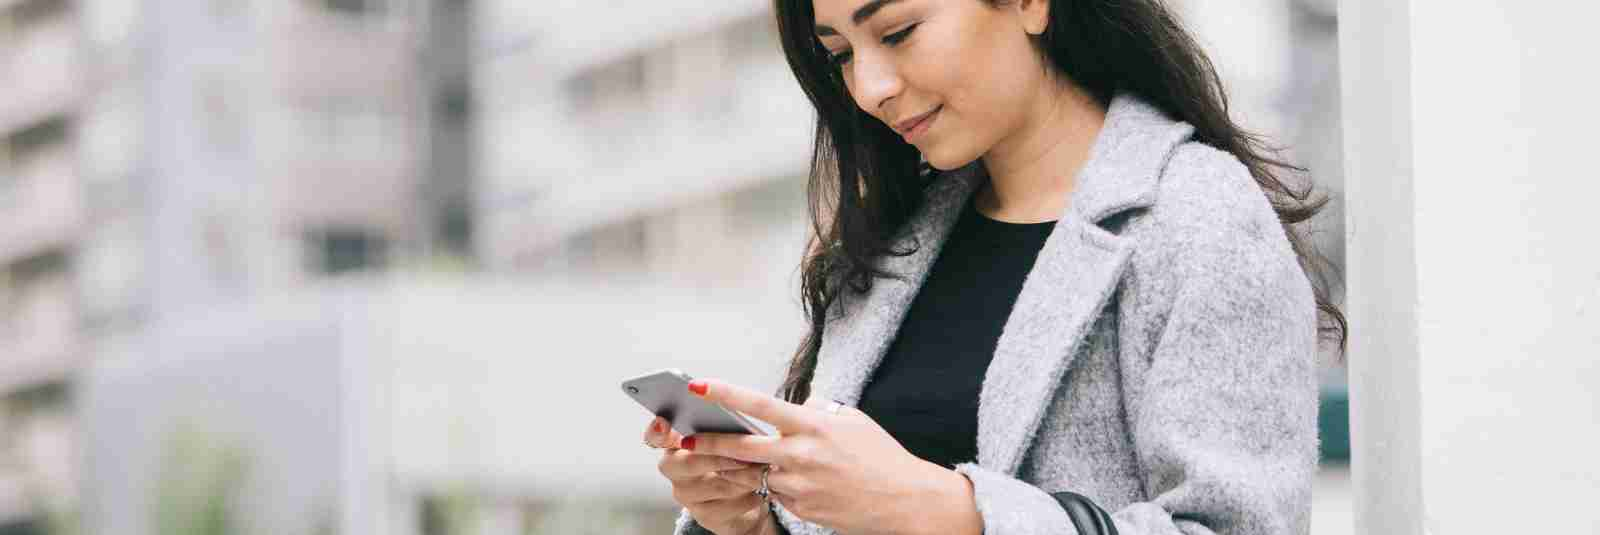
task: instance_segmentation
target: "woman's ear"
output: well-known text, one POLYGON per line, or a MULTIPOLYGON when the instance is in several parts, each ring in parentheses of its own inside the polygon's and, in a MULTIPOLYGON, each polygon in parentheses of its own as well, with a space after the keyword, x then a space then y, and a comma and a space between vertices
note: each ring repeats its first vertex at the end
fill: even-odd
POLYGON ((1050 0, 1020 0, 1015 3, 1022 26, 1025 32, 1034 36, 1041 35, 1047 28, 1049 17, 1050 0))

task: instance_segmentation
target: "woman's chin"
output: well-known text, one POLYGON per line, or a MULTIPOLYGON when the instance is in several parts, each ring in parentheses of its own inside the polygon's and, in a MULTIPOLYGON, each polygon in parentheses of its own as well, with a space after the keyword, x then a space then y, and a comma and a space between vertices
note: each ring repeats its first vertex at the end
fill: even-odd
POLYGON ((936 151, 922 152, 923 157, 931 167, 940 171, 948 171, 961 168, 975 160, 976 156, 955 155, 943 154, 936 151))

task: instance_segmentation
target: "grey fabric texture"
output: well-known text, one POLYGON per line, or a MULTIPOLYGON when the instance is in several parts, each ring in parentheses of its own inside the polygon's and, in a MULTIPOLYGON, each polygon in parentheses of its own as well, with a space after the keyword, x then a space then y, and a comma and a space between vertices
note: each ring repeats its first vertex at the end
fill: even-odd
MULTIPOLYGON (((1111 513, 1121 534, 1307 534, 1317 457, 1317 312, 1311 287, 1265 195, 1236 157, 1192 140, 1193 126, 1174 120, 1136 96, 1116 95, 1066 208, 1043 247, 1018 296, 983 381, 978 412, 978 458, 955 467, 973 483, 976 505, 988 535, 1074 534, 1070 520, 1048 493, 1067 490, 1083 494, 1111 513)), ((855 406, 967 198, 987 179, 980 160, 943 174, 927 190, 924 206, 896 237, 902 245, 921 244, 912 256, 882 258, 882 265, 906 280, 878 279, 869 293, 844 300, 843 316, 826 324, 812 393, 855 406)), ((780 522, 793 535, 831 535, 831 529, 798 518, 779 507, 780 522)), ((677 534, 708 534, 684 510, 677 523, 677 534)))

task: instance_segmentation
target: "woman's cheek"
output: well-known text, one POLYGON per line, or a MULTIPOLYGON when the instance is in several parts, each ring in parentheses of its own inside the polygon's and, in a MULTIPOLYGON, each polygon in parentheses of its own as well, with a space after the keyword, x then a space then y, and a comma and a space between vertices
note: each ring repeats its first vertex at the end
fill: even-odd
POLYGON ((923 155, 933 167, 946 171, 961 167, 981 156, 981 152, 977 146, 982 138, 981 125, 969 124, 960 113, 950 113, 950 106, 947 102, 945 111, 941 111, 940 121, 944 124, 939 125, 942 134, 937 143, 924 148, 923 155))

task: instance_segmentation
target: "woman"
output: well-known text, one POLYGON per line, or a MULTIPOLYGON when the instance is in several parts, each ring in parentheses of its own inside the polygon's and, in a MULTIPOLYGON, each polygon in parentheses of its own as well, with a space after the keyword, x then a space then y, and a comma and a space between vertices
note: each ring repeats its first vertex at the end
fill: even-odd
POLYGON ((718 381, 696 381, 691 391, 779 427, 772 437, 708 434, 678 438, 656 418, 644 435, 647 443, 666 448, 658 466, 684 507, 677 533, 943 533, 1005 535, 1084 532, 1281 534, 1306 532, 1317 453, 1315 356, 1320 332, 1345 340, 1344 317, 1329 303, 1320 264, 1292 225, 1310 218, 1325 202, 1283 184, 1274 173, 1299 169, 1271 158, 1259 140, 1230 122, 1224 95, 1210 62, 1159 0, 777 0, 780 34, 791 68, 819 114, 810 192, 816 240, 804 263, 803 287, 811 329, 791 364, 780 399, 718 381), (1102 515, 1103 526, 1085 525, 1084 509, 1102 515))

